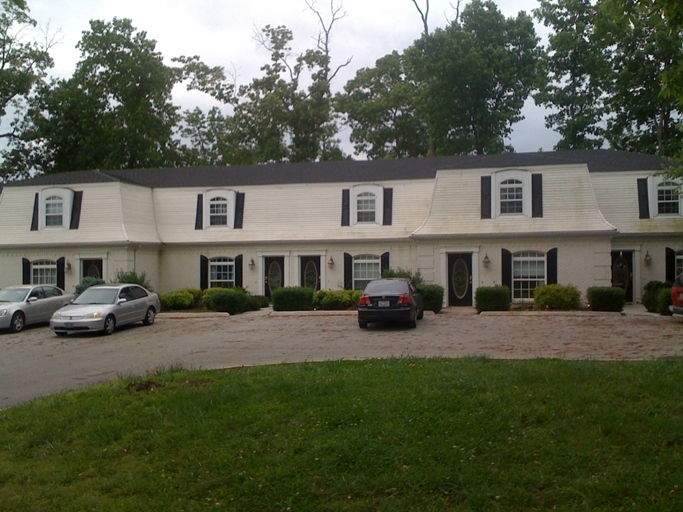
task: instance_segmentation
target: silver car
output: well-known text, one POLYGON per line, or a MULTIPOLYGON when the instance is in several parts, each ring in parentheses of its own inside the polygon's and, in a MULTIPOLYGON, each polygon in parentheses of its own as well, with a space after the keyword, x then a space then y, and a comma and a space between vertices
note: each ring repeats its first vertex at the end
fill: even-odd
POLYGON ((68 304, 74 298, 74 294, 67 294, 61 289, 55 286, 45 285, 9 286, 0 290, 0 329, 8 329, 12 332, 20 332, 27 325, 49 322, 51 317, 56 310, 68 304))
POLYGON ((134 323, 140 321, 147 326, 153 324, 157 313, 160 311, 160 301, 158 295, 138 285, 130 284, 119 284, 115 285, 99 285, 88 288, 75 299, 72 304, 60 309, 53 314, 49 325, 59 337, 73 332, 101 331, 106 335, 112 334, 116 327, 134 323))

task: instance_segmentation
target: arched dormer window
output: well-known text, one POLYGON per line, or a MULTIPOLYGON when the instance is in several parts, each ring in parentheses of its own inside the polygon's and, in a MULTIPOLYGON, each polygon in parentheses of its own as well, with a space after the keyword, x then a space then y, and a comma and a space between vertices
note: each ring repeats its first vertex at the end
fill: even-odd
POLYGON ((219 196, 209 199, 209 226, 228 226, 228 208, 229 202, 227 198, 222 196, 219 196))
MULTIPOLYGON (((42 190, 39 195, 38 202, 38 215, 39 229, 52 228, 59 227, 69 229, 72 221, 71 217, 75 194, 72 190, 63 188, 51 188, 42 190)), ((78 208, 80 210, 80 192, 78 208)))
POLYGON ((679 187, 674 181, 665 181, 657 184, 657 211, 659 215, 664 214, 672 214, 676 215, 681 213, 679 187))

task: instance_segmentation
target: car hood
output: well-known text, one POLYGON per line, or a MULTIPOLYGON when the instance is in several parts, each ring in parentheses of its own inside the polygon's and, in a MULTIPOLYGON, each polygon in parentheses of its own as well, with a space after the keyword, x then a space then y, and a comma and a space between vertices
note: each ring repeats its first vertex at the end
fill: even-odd
POLYGON ((85 315, 89 313, 100 311, 109 310, 115 306, 111 304, 72 304, 59 309, 58 312, 60 315, 75 316, 85 315))
POLYGON ((21 305, 21 304, 25 304, 25 300, 20 302, 0 302, 0 309, 10 308, 14 308, 21 305))

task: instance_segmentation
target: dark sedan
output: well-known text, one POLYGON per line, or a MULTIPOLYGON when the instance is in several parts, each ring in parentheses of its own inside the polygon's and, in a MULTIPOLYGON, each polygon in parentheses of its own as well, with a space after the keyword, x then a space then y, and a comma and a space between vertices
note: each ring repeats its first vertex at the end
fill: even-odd
POLYGON ((381 322, 405 322, 412 328, 417 327, 417 320, 421 319, 424 314, 422 297, 412 282, 404 279, 380 279, 371 281, 366 287, 358 305, 358 322, 360 328, 366 328, 368 323, 381 322))

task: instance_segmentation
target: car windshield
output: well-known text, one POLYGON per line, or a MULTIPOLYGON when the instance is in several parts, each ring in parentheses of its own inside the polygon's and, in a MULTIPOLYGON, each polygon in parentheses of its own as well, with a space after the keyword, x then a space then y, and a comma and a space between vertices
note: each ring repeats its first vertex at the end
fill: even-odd
POLYGON ((22 288, 18 288, 14 289, 4 289, 0 290, 0 302, 20 302, 24 301, 29 290, 22 288))
POLYGON ((407 282, 399 280, 379 280, 370 282, 366 287, 365 294, 401 294, 408 293, 408 286, 407 282))
POLYGON ((74 304, 114 304, 119 290, 116 288, 88 288, 73 301, 74 304))

